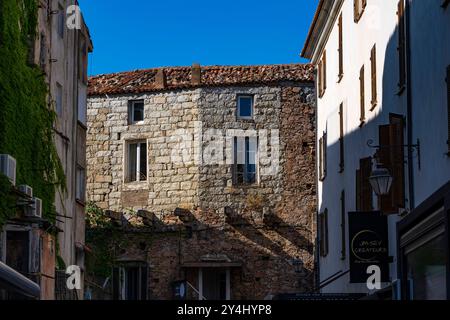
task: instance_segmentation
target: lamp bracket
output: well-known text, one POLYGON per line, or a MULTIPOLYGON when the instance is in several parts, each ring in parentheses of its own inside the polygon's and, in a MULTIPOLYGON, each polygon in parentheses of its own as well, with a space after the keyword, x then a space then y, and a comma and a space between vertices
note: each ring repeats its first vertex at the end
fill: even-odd
POLYGON ((421 167, 421 160, 420 145, 420 141, 418 138, 416 144, 412 144, 394 145, 375 145, 374 141, 370 138, 367 142, 367 146, 370 148, 377 149, 377 151, 382 148, 408 148, 408 150, 414 150, 416 151, 416 155, 418 159, 418 168, 420 171, 421 167))

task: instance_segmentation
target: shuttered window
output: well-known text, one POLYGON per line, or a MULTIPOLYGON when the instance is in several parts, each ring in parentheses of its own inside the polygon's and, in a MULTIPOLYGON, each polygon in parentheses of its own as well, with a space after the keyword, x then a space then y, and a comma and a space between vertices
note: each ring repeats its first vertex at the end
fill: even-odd
POLYGON ((344 170, 345 166, 344 161, 345 161, 344 156, 344 116, 343 103, 341 103, 339 109, 339 124, 340 132, 339 137, 340 157, 339 167, 339 171, 341 174, 344 170))
POLYGON ((318 85, 319 97, 321 97, 324 95, 326 88, 326 51, 323 52, 322 58, 318 65, 318 85))
POLYGON ((319 180, 322 181, 326 178, 327 168, 327 157, 326 159, 327 143, 326 138, 327 136, 325 132, 322 137, 322 138, 319 139, 319 180))
POLYGON ((343 22, 342 13, 339 18, 338 24, 339 42, 338 47, 339 45, 338 53, 339 51, 339 65, 338 82, 342 79, 344 71, 343 68, 343 22))
POLYGON ((361 18, 364 12, 364 10, 367 4, 367 0, 354 0, 354 21, 357 23, 361 18))
POLYGON ((345 194, 345 190, 342 190, 341 195, 340 201, 341 203, 341 260, 345 260, 346 258, 346 213, 345 194))
POLYGON ((403 129, 404 131, 403 116, 391 115, 390 124, 386 125, 380 126, 379 131, 379 136, 380 148, 378 152, 378 162, 384 167, 388 169, 393 178, 391 189, 388 195, 379 197, 379 206, 381 211, 386 214, 393 213, 397 213, 399 208, 405 208, 405 194, 404 190, 405 186, 404 175, 404 136, 403 129))
POLYGON ((362 126, 365 122, 365 85, 364 70, 364 66, 362 66, 362 67, 360 70, 360 78, 359 76, 360 84, 360 126, 362 126))
POLYGON ((371 91, 372 95, 371 104, 371 110, 372 110, 376 107, 377 103, 377 73, 376 68, 377 70, 376 55, 376 45, 374 45, 371 51, 371 91))
POLYGON ((328 229, 328 209, 326 209, 320 214, 319 215, 319 225, 320 231, 319 229, 320 241, 320 254, 323 258, 324 257, 328 255, 329 244, 328 229))
POLYGON ((373 193, 371 185, 369 180, 372 170, 372 157, 367 157, 369 158, 360 159, 360 169, 356 171, 356 210, 364 212, 373 211, 373 193))
POLYGON ((406 42, 405 19, 405 11, 404 0, 400 0, 398 4, 398 9, 397 13, 398 17, 398 45, 399 67, 399 83, 398 81, 399 93, 401 93, 405 87, 406 79, 406 42))
POLYGON ((447 75, 446 79, 447 85, 447 95, 448 121, 448 138, 447 142, 448 146, 448 153, 450 156, 450 64, 447 68, 447 75))

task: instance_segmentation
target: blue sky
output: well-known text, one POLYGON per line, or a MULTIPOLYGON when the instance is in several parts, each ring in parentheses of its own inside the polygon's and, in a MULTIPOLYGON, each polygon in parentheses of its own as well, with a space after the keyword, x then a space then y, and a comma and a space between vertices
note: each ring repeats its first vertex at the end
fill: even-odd
POLYGON ((90 30, 94 45, 94 51, 90 58, 89 75, 163 66, 175 66, 190 65, 195 62, 205 65, 230 65, 275 64, 305 62, 299 56, 317 5, 318 0, 230 0, 224 1, 182 0, 166 1, 144 0, 79 0, 80 6, 90 30))

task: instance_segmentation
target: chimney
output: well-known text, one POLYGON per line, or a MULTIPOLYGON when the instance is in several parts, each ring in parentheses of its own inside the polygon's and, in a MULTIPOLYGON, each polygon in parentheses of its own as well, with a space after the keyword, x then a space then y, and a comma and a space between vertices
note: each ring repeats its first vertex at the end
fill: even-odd
POLYGON ((160 69, 159 68, 155 77, 155 87, 158 89, 165 89, 166 87, 166 78, 165 73, 163 68, 160 69))
POLYGON ((191 75, 192 73, 191 80, 191 84, 194 85, 200 85, 201 83, 201 68, 200 64, 194 63, 192 66, 191 75))

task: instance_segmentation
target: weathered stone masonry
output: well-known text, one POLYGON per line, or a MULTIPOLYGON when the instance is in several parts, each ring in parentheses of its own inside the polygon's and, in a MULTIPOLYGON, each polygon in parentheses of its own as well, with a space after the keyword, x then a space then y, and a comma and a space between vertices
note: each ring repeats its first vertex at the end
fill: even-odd
MULTIPOLYGON (((199 78, 195 82, 195 68, 170 68, 101 76, 90 79, 90 97, 88 105, 87 174, 89 199, 105 210, 123 212, 132 225, 124 229, 124 235, 129 241, 126 249, 117 249, 116 256, 121 260, 145 261, 149 264, 148 295, 150 299, 172 299, 171 282, 186 279, 196 287, 198 283, 198 271, 195 266, 204 264, 208 257, 220 257, 234 264, 230 271, 231 299, 261 299, 270 294, 309 291, 313 285, 314 261, 313 257, 315 198, 314 158, 315 154, 314 91, 312 81, 312 69, 307 65, 282 66, 238 67, 203 67, 199 78), (258 183, 244 186, 233 186, 232 164, 204 164, 194 157, 182 162, 174 162, 174 151, 181 141, 173 138, 183 130, 193 138, 197 135, 199 122, 203 133, 216 128, 218 133, 225 134, 226 130, 241 129, 269 130, 269 138, 279 131, 279 170, 271 175, 260 175, 258 183), (125 183, 124 176, 126 142, 137 140, 147 140, 148 178, 145 182, 125 183), (237 95, 248 94, 254 96, 254 116, 252 120, 238 120, 236 116, 237 95), (128 125, 129 100, 144 99, 145 118, 142 124, 128 125), (142 225, 142 219, 130 213, 145 210, 154 222, 152 227, 142 225), (301 260, 305 264, 300 272, 296 272, 293 260, 301 260), (142 245, 142 233, 151 234, 142 245)), ((213 143, 202 134, 202 144, 189 143, 184 151, 194 152, 205 149, 213 143)), ((274 164, 261 161, 258 168, 260 173, 274 164)), ((270 144, 268 154, 276 152, 270 144)))

